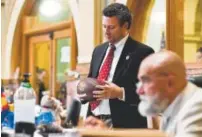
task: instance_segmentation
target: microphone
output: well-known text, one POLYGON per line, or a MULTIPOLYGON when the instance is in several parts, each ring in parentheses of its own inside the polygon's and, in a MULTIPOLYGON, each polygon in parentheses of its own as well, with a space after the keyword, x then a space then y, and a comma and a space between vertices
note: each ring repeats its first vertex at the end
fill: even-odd
POLYGON ((35 125, 33 123, 25 122, 16 122, 15 129, 15 133, 17 137, 18 133, 19 135, 24 134, 28 135, 32 137, 34 136, 34 133, 36 129, 35 125))
POLYGON ((69 107, 67 112, 67 116, 65 121, 63 127, 67 128, 71 128, 77 126, 79 121, 80 112, 81 108, 81 103, 78 99, 74 98, 73 99, 69 107))

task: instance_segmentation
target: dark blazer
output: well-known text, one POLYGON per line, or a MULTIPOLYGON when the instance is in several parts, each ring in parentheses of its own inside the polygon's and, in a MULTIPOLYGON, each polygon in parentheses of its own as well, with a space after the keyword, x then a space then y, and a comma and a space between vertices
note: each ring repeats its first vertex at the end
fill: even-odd
POLYGON ((38 99, 39 105, 40 105, 42 97, 43 97, 43 91, 45 91, 46 90, 44 82, 39 80, 38 83, 38 92, 39 92, 38 96, 39 100, 38 99))
MULTIPOLYGON (((139 98, 137 94, 136 93, 136 83, 138 82, 137 75, 140 64, 143 59, 150 54, 154 52, 153 49, 145 45, 134 40, 130 37, 129 37, 126 42, 116 67, 114 76, 112 82, 125 89, 125 102, 118 99, 110 99, 109 101, 110 107, 113 126, 113 127, 118 128, 146 128, 147 126, 146 118, 144 118, 139 114, 138 109, 139 98)), ((106 53, 109 43, 107 42, 95 48, 93 53, 91 62, 90 67, 90 71, 88 77, 92 77, 95 78, 98 76, 99 70, 106 53)), ((88 109, 88 115, 91 115, 90 109, 88 109)))

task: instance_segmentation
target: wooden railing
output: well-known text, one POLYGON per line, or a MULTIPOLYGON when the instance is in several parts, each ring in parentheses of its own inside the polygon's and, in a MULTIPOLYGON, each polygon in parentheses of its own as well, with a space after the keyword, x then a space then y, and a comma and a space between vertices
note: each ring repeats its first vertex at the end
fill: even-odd
POLYGON ((202 63, 187 63, 185 64, 186 66, 187 75, 188 77, 197 76, 202 76, 202 63))

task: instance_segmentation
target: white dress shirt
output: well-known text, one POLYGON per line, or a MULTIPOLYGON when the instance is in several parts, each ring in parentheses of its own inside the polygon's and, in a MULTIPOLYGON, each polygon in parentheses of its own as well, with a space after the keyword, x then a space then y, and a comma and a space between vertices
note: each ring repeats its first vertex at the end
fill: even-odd
MULTIPOLYGON (((126 35, 125 37, 120 40, 120 41, 115 44, 116 50, 114 52, 114 57, 112 62, 111 67, 108 78, 107 77, 107 81, 112 82, 114 76, 115 70, 117 65, 122 52, 125 44, 129 36, 130 35, 126 35)), ((109 103, 109 99, 105 99, 101 101, 98 107, 95 108, 92 112, 95 116, 102 115, 111 115, 111 113, 109 103)), ((101 68, 103 64, 105 59, 106 59, 106 55, 107 56, 110 49, 110 46, 109 46, 105 55, 104 59, 100 68, 101 68)), ((123 101, 125 98, 125 91, 123 94, 123 101)))

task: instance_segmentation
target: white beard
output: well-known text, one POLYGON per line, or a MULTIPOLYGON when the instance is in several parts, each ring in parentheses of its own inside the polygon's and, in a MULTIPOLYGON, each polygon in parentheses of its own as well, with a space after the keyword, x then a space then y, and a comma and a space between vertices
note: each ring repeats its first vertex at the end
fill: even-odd
POLYGON ((138 110, 141 115, 146 117, 147 116, 156 116, 156 115, 161 113, 166 109, 168 105, 168 101, 167 99, 161 100, 159 100, 158 95, 153 96, 149 96, 141 95, 140 97, 141 101, 138 106, 138 110))

